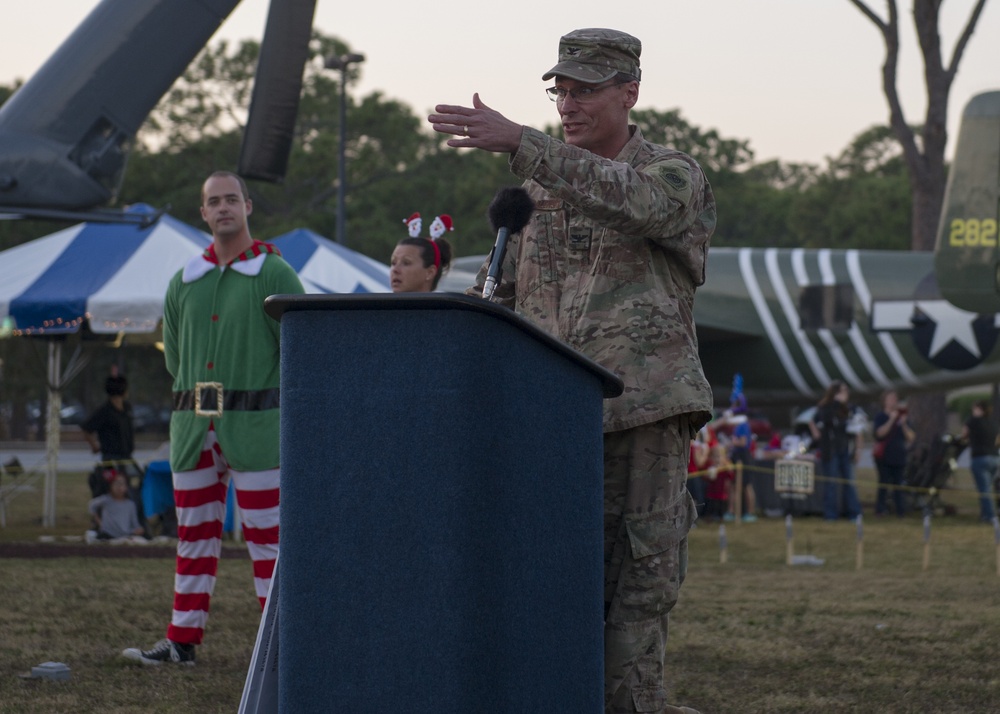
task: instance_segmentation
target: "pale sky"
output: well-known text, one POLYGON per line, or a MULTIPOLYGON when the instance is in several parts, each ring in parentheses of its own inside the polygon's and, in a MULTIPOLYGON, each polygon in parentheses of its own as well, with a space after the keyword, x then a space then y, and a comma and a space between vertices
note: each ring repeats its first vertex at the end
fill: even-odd
MULTIPOLYGON (((318 1, 314 25, 366 55, 361 80, 350 89, 357 95, 377 91, 410 105, 418 115, 427 115, 436 103, 470 104, 473 92, 510 119, 540 128, 556 119, 555 106, 545 97, 541 75, 556 62, 559 35, 580 27, 615 27, 641 39, 643 76, 638 107, 665 111, 676 108, 696 127, 718 130, 723 137, 748 140, 759 162, 770 158, 820 164, 841 152, 858 132, 888 121, 888 109, 881 89, 882 39, 875 26, 847 0, 638 0, 629 3, 577 0, 556 10, 536 0, 508 0, 503 3, 460 2, 435 5, 404 0, 367 0, 363 2, 318 1)), ((98 3, 94 0, 5 0, 0 23, 0 83, 28 78, 98 3)), ((990 1, 964 54, 952 92, 949 116, 949 156, 963 106, 976 93, 1000 88, 1000 7, 990 1)), ((902 55, 898 85, 909 123, 920 123, 924 111, 922 71, 908 0, 900 0, 902 55)), ((269 0, 242 0, 213 39, 262 38, 269 0)), ((951 0, 943 5, 942 41, 946 63, 974 0, 951 0)), ((883 0, 868 1, 879 14, 886 12, 883 0)))

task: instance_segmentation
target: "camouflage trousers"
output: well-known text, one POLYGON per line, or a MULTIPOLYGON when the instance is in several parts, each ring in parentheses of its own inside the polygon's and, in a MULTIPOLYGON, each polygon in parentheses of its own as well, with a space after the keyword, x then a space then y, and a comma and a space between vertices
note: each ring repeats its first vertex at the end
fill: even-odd
POLYGON ((604 438, 605 480, 605 705, 607 714, 663 711, 667 704, 664 683, 664 654, 668 629, 668 614, 676 602, 687 568, 687 533, 698 514, 686 487, 688 455, 691 436, 688 415, 682 415, 624 431, 607 433, 604 438))

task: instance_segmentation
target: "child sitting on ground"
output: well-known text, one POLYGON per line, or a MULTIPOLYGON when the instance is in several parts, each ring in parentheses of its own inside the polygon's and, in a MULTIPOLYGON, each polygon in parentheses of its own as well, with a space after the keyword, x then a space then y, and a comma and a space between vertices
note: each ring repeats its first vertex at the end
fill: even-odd
POLYGON ((89 510, 94 520, 96 531, 93 537, 99 540, 109 540, 144 535, 144 530, 139 521, 136 505, 128 496, 128 484, 125 474, 118 473, 112 480, 109 493, 93 498, 89 504, 89 510))

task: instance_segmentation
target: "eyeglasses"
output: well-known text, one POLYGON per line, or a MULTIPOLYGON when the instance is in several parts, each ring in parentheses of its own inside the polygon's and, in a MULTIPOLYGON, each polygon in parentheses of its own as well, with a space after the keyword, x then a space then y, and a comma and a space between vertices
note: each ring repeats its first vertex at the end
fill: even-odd
POLYGON ((595 87, 581 87, 571 90, 561 87, 550 87, 545 90, 549 98, 554 102, 561 103, 569 96, 578 104, 584 104, 593 100, 597 93, 605 89, 619 86, 628 82, 616 82, 611 84, 595 87))

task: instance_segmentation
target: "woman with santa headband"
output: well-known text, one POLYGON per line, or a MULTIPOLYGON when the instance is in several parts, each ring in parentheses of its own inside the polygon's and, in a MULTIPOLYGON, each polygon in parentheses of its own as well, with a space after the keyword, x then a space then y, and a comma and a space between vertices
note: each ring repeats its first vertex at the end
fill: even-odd
POLYGON ((430 228, 430 238, 419 237, 422 224, 419 212, 402 221, 407 225, 409 236, 398 243, 393 252, 391 259, 390 280, 393 293, 408 292, 431 292, 435 290, 442 275, 449 267, 452 257, 452 250, 449 242, 442 236, 453 229, 451 216, 445 215, 436 216, 430 228))

